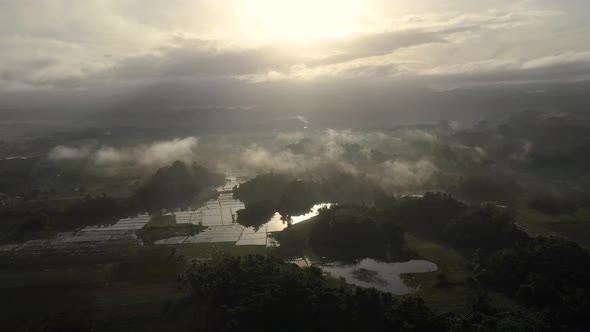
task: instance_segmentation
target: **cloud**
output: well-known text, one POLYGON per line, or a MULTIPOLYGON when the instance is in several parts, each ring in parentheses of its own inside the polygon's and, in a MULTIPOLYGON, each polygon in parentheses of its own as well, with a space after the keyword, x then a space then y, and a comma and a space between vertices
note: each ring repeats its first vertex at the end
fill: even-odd
POLYGON ((195 150, 198 144, 198 139, 194 137, 189 137, 182 139, 175 139, 171 141, 158 142, 148 146, 149 147, 137 150, 137 159, 140 165, 149 166, 170 164, 174 160, 191 161, 195 158, 195 150))
POLYGON ((483 82, 532 81, 559 81, 571 79, 586 79, 590 78, 590 52, 569 52, 549 56, 525 60, 521 59, 498 59, 474 62, 449 66, 437 67, 419 72, 418 75, 430 80, 479 83, 483 82))
POLYGON ((363 138, 360 135, 347 131, 325 130, 318 138, 304 142, 303 151, 298 152, 294 152, 290 150, 270 151, 265 148, 254 145, 244 150, 240 157, 240 163, 241 167, 250 172, 257 173, 272 171, 283 173, 291 173, 293 174, 309 172, 321 172, 328 169, 349 172, 355 172, 351 164, 343 159, 345 151, 343 144, 358 142, 363 138))
POLYGON ((298 142, 306 137, 306 133, 300 131, 297 131, 293 132, 282 132, 277 135, 276 139, 284 145, 286 144, 298 142))
MULTIPOLYGON (((202 110, 211 105, 252 105, 289 114, 303 114, 315 123, 314 110, 338 109, 344 112, 383 112, 417 108, 402 101, 415 95, 395 92, 416 86, 418 92, 431 93, 424 88, 467 87, 518 83, 572 81, 590 78, 586 40, 588 2, 578 1, 561 2, 492 0, 483 2, 461 0, 449 2, 411 2, 397 0, 362 2, 368 11, 354 12, 353 24, 342 35, 319 34, 323 39, 295 41, 256 35, 260 28, 257 21, 244 18, 239 1, 207 0, 199 1, 177 0, 164 3, 152 0, 7 0, 0 3, 0 98, 1 109, 70 110, 77 113, 108 109, 122 112, 130 108, 175 107, 180 105, 202 110)), ((452 107, 436 101, 422 108, 452 107)), ((424 104, 433 99, 427 97, 417 99, 424 104)), ((293 20, 295 26, 306 23, 293 20)), ((257 11, 255 18, 265 13, 257 11)))
MULTIPOLYGON (((328 77, 390 77, 411 69, 398 59, 382 59, 401 49, 430 45, 452 45, 458 53, 465 47, 459 35, 466 34, 477 35, 485 31, 512 29, 552 18, 560 12, 527 8, 510 11, 489 10, 478 13, 446 12, 383 18, 373 17, 354 33, 338 38, 304 41, 295 43, 278 40, 249 42, 248 27, 240 26, 243 22, 235 19, 237 7, 229 5, 223 10, 211 1, 194 4, 182 1, 164 7, 154 2, 122 1, 86 1, 82 3, 65 1, 7 1, 0 16, 0 45, 8 51, 0 54, 0 85, 15 86, 75 88, 125 82, 150 82, 175 79, 232 78, 256 82, 281 79, 295 80, 328 77), (33 20, 27 19, 34 10, 44 12, 44 16, 33 20), (191 21, 186 15, 192 10, 195 16, 191 21), (205 16, 204 13, 216 14, 214 18, 205 16)), ((437 64, 425 64, 424 73, 437 70, 437 64)))
POLYGON ((302 151, 285 149, 275 151, 255 145, 251 146, 242 152, 236 166, 240 169, 249 173, 258 174, 266 172, 272 172, 320 178, 332 175, 336 172, 339 172, 355 176, 364 176, 385 190, 392 192, 398 192, 427 185, 439 169, 429 159, 423 158, 416 160, 406 160, 402 158, 393 158, 384 162, 372 161, 371 150, 362 146, 377 143, 386 143, 396 139, 380 132, 363 133, 346 130, 326 130, 310 140, 306 140, 302 151), (355 146, 351 151, 350 145, 355 146))
POLYGON ((92 156, 92 160, 99 165, 117 165, 123 163, 123 162, 134 161, 134 157, 130 154, 125 153, 124 151, 120 151, 112 147, 104 146, 95 151, 92 156))
POLYGON ((403 138, 409 140, 417 141, 434 142, 438 140, 436 136, 431 133, 424 130, 413 128, 415 129, 410 129, 402 130, 400 134, 401 138, 403 138))
POLYGON ((48 157, 51 160, 57 161, 82 159, 88 157, 90 153, 90 147, 79 147, 81 148, 69 147, 60 145, 55 147, 49 152, 48 157))
POLYGON ((147 145, 142 145, 130 147, 116 148, 109 146, 92 147, 90 146, 76 147, 58 146, 52 149, 48 154, 48 158, 54 161, 89 160, 99 166, 119 166, 128 165, 144 167, 159 167, 170 164, 177 160, 192 162, 195 158, 198 139, 194 137, 186 137, 186 138, 157 142, 147 145))
POLYGON ((513 153, 510 157, 514 160, 523 161, 528 159, 532 151, 534 146, 532 142, 526 140, 521 142, 521 150, 522 151, 513 153))
POLYGON ((421 159, 417 161, 405 161, 396 159, 387 161, 381 166, 381 172, 375 178, 376 174, 370 174, 384 189, 392 191, 401 190, 408 188, 424 186, 431 181, 433 176, 437 171, 436 167, 429 159, 421 159))
MULTIPOLYGON (((116 60, 108 67, 87 72, 87 77, 72 78, 82 84, 84 79, 92 81, 156 81, 166 79, 209 78, 225 78, 244 79, 252 81, 261 81, 263 76, 275 73, 282 74, 302 68, 324 72, 321 68, 359 59, 387 54, 400 48, 427 43, 444 42, 448 35, 456 32, 458 28, 439 31, 395 31, 361 35, 338 39, 292 45, 282 42, 275 42, 260 46, 239 47, 228 45, 226 41, 189 38, 176 40, 173 45, 159 48, 144 54, 128 56, 116 60)), ((362 70, 354 67, 348 70, 362 70)), ((47 84, 46 80, 40 84, 47 84)))

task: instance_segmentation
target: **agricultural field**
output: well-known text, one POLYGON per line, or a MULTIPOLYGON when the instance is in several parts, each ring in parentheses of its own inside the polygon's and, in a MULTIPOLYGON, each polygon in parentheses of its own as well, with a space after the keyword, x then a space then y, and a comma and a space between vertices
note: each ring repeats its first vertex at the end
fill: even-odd
POLYGON ((133 327, 149 328, 152 322, 162 322, 160 317, 175 308, 187 294, 179 288, 178 275, 186 271, 192 261, 206 260, 225 255, 265 254, 265 246, 237 246, 226 243, 208 243, 173 246, 125 247, 112 248, 101 252, 76 254, 44 254, 5 252, 0 254, 0 290, 4 299, 0 313, 0 318, 7 328, 19 327, 10 331, 26 331, 37 324, 43 327, 43 322, 54 319, 62 313, 67 313, 67 319, 77 320, 92 317, 97 328, 104 329, 116 328, 123 330, 133 327))
MULTIPOLYGON (((460 311, 467 310, 479 294, 479 290, 475 284, 474 275, 467 265, 469 261, 464 255, 451 247, 434 243, 425 239, 419 238, 411 234, 405 234, 406 249, 416 255, 417 258, 424 259, 435 263, 438 267, 438 271, 416 274, 408 274, 403 276, 404 282, 408 285, 416 288, 416 292, 411 295, 423 298, 427 304, 436 310, 443 312, 460 311), (439 276, 444 276, 445 284, 440 284, 439 276)), ((494 304, 500 306, 515 303, 504 295, 499 293, 491 294, 494 304)))

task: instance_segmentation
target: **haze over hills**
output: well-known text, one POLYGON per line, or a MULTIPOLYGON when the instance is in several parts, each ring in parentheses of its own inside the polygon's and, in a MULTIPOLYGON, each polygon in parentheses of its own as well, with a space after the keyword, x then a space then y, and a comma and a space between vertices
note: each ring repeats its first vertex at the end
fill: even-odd
POLYGON ((444 6, 433 2, 414 4, 383 1, 366 2, 351 0, 340 3, 328 0, 316 5, 313 1, 272 3, 265 1, 231 1, 220 7, 209 1, 178 1, 166 6, 130 1, 95 1, 73 4, 69 1, 49 1, 33 4, 10 1, 3 5, 1 43, 5 51, 0 59, 0 117, 4 120, 26 119, 41 122, 61 123, 70 120, 88 124, 101 123, 148 124, 165 120, 190 124, 202 130, 219 129, 225 124, 236 130, 246 119, 259 125, 266 118, 302 116, 321 126, 332 127, 367 126, 378 124, 433 122, 444 120, 471 122, 530 109, 539 110, 588 109, 589 49, 583 41, 588 25, 583 14, 589 8, 585 0, 562 3, 542 1, 524 1, 513 3, 501 0, 479 4, 461 0, 451 1, 444 6), (44 16, 28 20, 31 10, 45 12, 44 16))
POLYGON ((587 110, 589 83, 584 81, 576 83, 563 83, 527 84, 503 87, 456 89, 441 91, 415 87, 402 87, 398 83, 382 84, 361 84, 354 82, 326 86, 320 83, 288 84, 272 86, 262 83, 246 86, 235 84, 221 87, 214 84, 172 83, 158 85, 119 95, 113 93, 96 96, 89 95, 89 91, 74 92, 75 96, 47 92, 25 98, 5 96, 0 114, 2 121, 68 123, 82 125, 109 126, 147 126, 164 122, 168 125, 176 126, 193 125, 194 129, 223 131, 224 127, 233 130, 243 127, 271 126, 280 119, 301 116, 321 127, 345 128, 352 125, 358 128, 390 124, 435 123, 442 120, 458 121, 466 124, 488 119, 498 120, 508 115, 527 110, 547 111, 572 110, 587 110))

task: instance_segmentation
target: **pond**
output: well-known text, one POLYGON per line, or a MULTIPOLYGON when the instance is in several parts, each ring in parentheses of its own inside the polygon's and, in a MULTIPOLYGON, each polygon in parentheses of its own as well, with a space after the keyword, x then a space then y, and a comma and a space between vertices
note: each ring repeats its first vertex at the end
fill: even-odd
MULTIPOLYGON (((304 214, 296 216, 292 216, 292 224, 296 224, 303 221, 307 220, 318 215, 320 208, 325 207, 329 207, 332 205, 329 203, 321 203, 313 206, 309 213, 304 214)), ((281 216, 277 211, 271 218, 267 223, 267 232, 274 232, 281 231, 287 227, 287 223, 281 220, 281 216)))
POLYGON ((437 264, 423 260, 412 260, 405 262, 388 263, 379 261, 373 259, 365 258, 354 264, 330 263, 318 266, 325 272, 336 278, 344 278, 347 283, 366 288, 374 288, 378 290, 396 295, 402 295, 412 293, 420 288, 413 288, 406 285, 401 277, 402 274, 433 272, 438 269, 437 264))

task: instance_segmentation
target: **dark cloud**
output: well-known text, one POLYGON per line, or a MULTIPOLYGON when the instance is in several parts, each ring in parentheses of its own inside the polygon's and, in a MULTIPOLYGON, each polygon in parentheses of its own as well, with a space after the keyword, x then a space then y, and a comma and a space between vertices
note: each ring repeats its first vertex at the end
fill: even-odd
POLYGON ((508 60, 493 60, 431 69, 422 73, 425 79, 432 81, 450 84, 524 82, 553 82, 583 80, 590 79, 590 52, 571 53, 570 52, 529 60, 516 59, 508 60))
MULTIPOLYGON (((427 43, 444 42, 447 35, 459 29, 432 32, 416 30, 410 31, 373 34, 303 45, 274 44, 256 48, 242 49, 223 49, 213 41, 201 40, 193 40, 185 41, 173 47, 165 48, 151 54, 125 58, 118 62, 111 68, 97 75, 101 77, 115 79, 130 80, 181 78, 195 78, 204 76, 215 77, 233 77, 243 75, 249 75, 271 71, 281 71, 288 70, 291 66, 302 65, 313 68, 325 65, 330 65, 361 58, 388 54, 400 48, 413 46, 427 43), (337 55, 316 58, 314 54, 322 54, 334 51, 337 55)), ((375 67, 376 72, 382 69, 375 67)))
MULTIPOLYGON (((506 0, 479 2, 463 0, 447 3, 428 4, 417 2, 376 1, 376 8, 393 8, 363 18, 362 24, 346 35, 318 40, 299 41, 252 37, 257 26, 244 25, 238 13, 221 0, 188 1, 90 0, 85 1, 5 0, 0 5, 0 110, 67 110, 72 112, 103 111, 108 114, 131 113, 130 121, 144 121, 136 112, 201 112, 206 121, 223 123, 218 114, 237 110, 283 112, 282 116, 303 115, 328 122, 364 121, 364 113, 370 110, 373 122, 389 121, 397 114, 401 120, 445 117, 454 112, 463 115, 469 110, 493 111, 494 106, 471 90, 467 93, 437 92, 430 88, 442 88, 544 84, 590 79, 590 49, 585 39, 590 27, 582 9, 588 6, 585 2, 522 1, 514 4, 506 0)), ((547 107, 530 102, 513 102, 520 106, 547 107)), ((582 96, 588 87, 582 84, 577 94, 582 96)))

